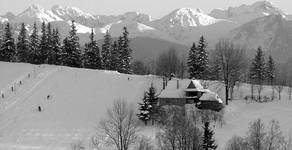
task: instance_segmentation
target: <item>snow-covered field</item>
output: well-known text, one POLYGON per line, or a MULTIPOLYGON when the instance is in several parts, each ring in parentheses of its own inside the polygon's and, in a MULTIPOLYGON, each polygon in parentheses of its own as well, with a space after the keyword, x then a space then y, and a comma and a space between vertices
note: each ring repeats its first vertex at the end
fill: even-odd
MULTIPOLYGON (((8 63, 0 62, 0 89, 5 95, 4 99, 0 98, 0 150, 65 150, 70 149, 70 144, 80 140, 86 143, 94 132, 94 130, 99 120, 106 113, 106 109, 112 105, 115 99, 123 99, 136 106, 137 102, 140 102, 144 91, 153 82, 157 89, 161 89, 162 84, 162 80, 154 76, 125 75, 110 71, 104 71, 84 69, 77 69, 66 67, 43 65, 37 66, 26 64, 8 63), (38 106, 43 108, 42 112, 37 111, 38 106), (11 87, 13 84, 16 91, 12 92, 11 87), (18 85, 21 79, 23 85, 18 85), (30 78, 27 77, 30 73, 30 78), (50 95, 49 99, 46 98, 50 95)), ((226 113, 225 117, 226 123, 221 129, 220 125, 216 127, 216 139, 219 146, 219 150, 224 150, 225 144, 233 135, 244 135, 248 128, 249 123, 257 118, 261 118, 268 122, 272 119, 278 120, 284 133, 287 134, 292 131, 292 101, 288 101, 287 89, 283 89, 282 100, 269 103, 251 103, 247 104, 242 100, 234 100, 226 109, 226 113)), ((236 97, 240 99, 250 92, 249 85, 243 83, 235 92, 236 97)), ((154 138, 155 129, 148 127, 142 132, 154 138)), ((222 95, 222 91, 219 85, 211 86, 212 89, 222 95)), ((263 92, 266 94, 270 93, 270 87, 266 87, 263 92)))
MULTIPOLYGON (((0 62, 1 73, 0 82, 1 88, 8 84, 9 88, 11 82, 18 82, 19 77, 26 76, 21 80, 24 82, 21 86, 16 84, 16 91, 12 93, 10 89, 4 89, 5 99, 1 99, 0 128, 0 150, 20 150, 25 149, 29 150, 36 149, 42 150, 49 149, 47 150, 70 149, 70 144, 79 140, 84 141, 89 141, 90 135, 94 134, 94 129, 98 122, 99 118, 103 117, 106 112, 106 109, 112 105, 115 99, 124 99, 130 103, 137 104, 143 95, 144 90, 150 86, 151 82, 160 83, 158 78, 151 76, 141 76, 120 74, 116 72, 81 69, 77 69, 65 67, 40 65, 42 66, 36 66, 25 64, 10 64, 0 62), (43 107, 43 112, 37 112, 39 106, 43 107), (31 72, 31 79, 27 78, 28 72, 31 72), (46 98, 50 95, 49 99, 46 98)), ((158 87, 161 85, 155 85, 158 87)))

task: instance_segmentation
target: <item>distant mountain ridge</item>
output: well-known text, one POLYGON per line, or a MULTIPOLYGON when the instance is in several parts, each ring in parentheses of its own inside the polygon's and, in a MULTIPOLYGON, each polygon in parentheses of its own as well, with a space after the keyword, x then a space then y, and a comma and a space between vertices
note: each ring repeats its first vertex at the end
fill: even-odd
MULTIPOLYGON (((150 54, 158 54, 144 47, 147 45, 142 44, 141 39, 156 39, 159 41, 165 41, 170 45, 184 45, 189 48, 193 42, 197 42, 200 36, 204 35, 207 40, 209 49, 213 49, 219 38, 229 38, 238 44, 244 45, 251 49, 261 45, 266 49, 277 51, 278 48, 284 51, 288 51, 291 42, 290 37, 291 32, 285 30, 290 30, 290 24, 288 20, 292 20, 292 15, 287 14, 270 2, 266 0, 256 2, 250 5, 241 5, 237 7, 230 7, 227 9, 214 9, 209 14, 198 8, 194 9, 190 8, 179 8, 174 10, 168 14, 156 20, 152 20, 150 15, 137 12, 129 12, 119 15, 96 15, 85 12, 76 7, 66 7, 58 5, 54 5, 51 9, 47 10, 38 5, 33 5, 17 15, 10 13, 0 16, 0 23, 10 22, 18 25, 23 22, 28 24, 28 29, 31 29, 34 22, 39 24, 44 21, 51 23, 53 27, 58 27, 62 38, 66 36, 70 28, 71 20, 76 22, 77 31, 80 36, 81 45, 88 40, 88 36, 92 28, 98 40, 102 39, 108 30, 114 38, 120 36, 125 25, 130 33, 130 38, 134 39, 139 38, 133 42, 139 41, 142 49, 150 54), (285 24, 285 26, 275 25, 268 26, 267 24, 285 24), (282 32, 284 35, 277 35, 282 32), (272 19, 274 18, 282 18, 280 19, 272 19), (276 40, 277 38, 282 40, 276 40)), ((155 40, 146 40, 149 45, 155 40)), ((135 48, 139 48, 139 44, 133 43, 135 48)), ((154 43, 157 47, 161 47, 158 43, 154 43)), ((164 51, 153 47, 151 48, 160 51, 164 51)))

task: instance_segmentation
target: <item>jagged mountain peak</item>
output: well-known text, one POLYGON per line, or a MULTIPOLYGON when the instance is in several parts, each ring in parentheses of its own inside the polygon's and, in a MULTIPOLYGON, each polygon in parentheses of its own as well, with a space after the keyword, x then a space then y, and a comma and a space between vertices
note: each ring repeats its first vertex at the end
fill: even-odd
POLYGON ((28 7, 28 8, 18 15, 13 19, 12 18, 11 22, 15 22, 18 23, 23 22, 29 24, 31 24, 35 22, 39 23, 40 22, 44 22, 60 21, 63 20, 52 12, 52 11, 44 9, 44 8, 37 4, 34 4, 28 7))
POLYGON ((227 19, 240 23, 245 23, 257 18, 270 15, 282 15, 284 18, 286 15, 283 11, 278 8, 271 2, 267 0, 263 0, 265 1, 258 1, 253 3, 249 5, 244 4, 237 7, 230 7, 227 9, 215 9, 209 14, 212 16, 219 19, 227 19))
POLYGON ((91 19, 95 19, 96 18, 92 15, 83 11, 80 9, 76 7, 70 7, 66 6, 64 7, 59 5, 56 5, 52 6, 51 10, 56 14, 59 16, 63 17, 67 16, 68 17, 83 17, 91 19))
POLYGON ((157 26, 164 26, 161 28, 168 27, 188 27, 203 26, 207 26, 215 23, 219 21, 221 20, 219 20, 214 18, 205 13, 200 9, 184 8, 179 8, 173 11, 169 14, 165 16, 160 19, 156 20, 154 24, 157 26))

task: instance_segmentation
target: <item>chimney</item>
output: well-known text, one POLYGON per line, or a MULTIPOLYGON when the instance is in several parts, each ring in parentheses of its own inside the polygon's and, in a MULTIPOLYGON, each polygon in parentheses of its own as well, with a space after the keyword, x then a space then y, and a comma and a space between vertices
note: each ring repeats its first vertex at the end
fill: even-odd
POLYGON ((166 85, 165 84, 165 79, 163 77, 163 90, 164 90, 166 85))
POLYGON ((177 89, 179 89, 179 80, 177 80, 177 89))

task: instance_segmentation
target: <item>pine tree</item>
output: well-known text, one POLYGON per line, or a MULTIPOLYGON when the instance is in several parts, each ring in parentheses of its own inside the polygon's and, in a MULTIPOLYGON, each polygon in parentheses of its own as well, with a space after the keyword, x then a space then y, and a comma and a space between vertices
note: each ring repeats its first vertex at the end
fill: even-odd
POLYGON ((126 27, 122 28, 124 29, 123 34, 119 41, 120 52, 120 56, 121 62, 119 68, 119 72, 128 74, 132 73, 131 69, 130 65, 131 67, 131 59, 132 59, 131 55, 132 53, 132 49, 130 49, 129 43, 130 41, 128 37, 129 33, 130 32, 128 32, 126 27))
POLYGON ((69 44, 68 37, 65 37, 64 41, 63 39, 63 44, 61 48, 61 50, 58 54, 59 58, 58 56, 58 61, 57 61, 59 65, 66 65, 64 66, 68 65, 69 59, 68 61, 69 57, 69 54, 67 53, 71 51, 70 50, 69 48, 70 48, 69 44))
POLYGON ((266 70, 266 66, 263 52, 261 47, 260 46, 257 50, 256 56, 255 57, 252 62, 250 69, 250 72, 249 77, 252 83, 252 84, 256 84, 260 87, 256 89, 258 89, 259 99, 261 98, 261 94, 262 86, 265 80, 266 74, 265 76, 266 70))
POLYGON ((152 83, 151 85, 147 91, 145 93, 145 98, 143 99, 147 99, 145 101, 149 102, 150 114, 149 114, 150 116, 151 121, 152 119, 152 124, 154 124, 154 121, 158 119, 159 115, 159 111, 160 109, 158 105, 158 96, 157 96, 155 87, 154 87, 152 83))
POLYGON ((47 41, 47 63, 50 64, 54 64, 54 58, 55 54, 53 50, 53 35, 51 27, 51 24, 49 23, 48 22, 46 31, 47 41))
POLYGON ((68 35, 67 40, 66 49, 65 47, 66 52, 64 53, 67 53, 68 57, 66 60, 65 65, 72 67, 82 67, 81 58, 81 53, 79 41, 79 37, 77 36, 77 32, 76 27, 74 21, 72 21, 70 33, 69 31, 69 37, 68 35))
POLYGON ((209 126, 209 122, 205 122, 203 128, 204 131, 202 145, 202 149, 207 150, 215 150, 217 147, 216 143, 215 145, 215 140, 213 139, 214 133, 210 128, 209 126))
POLYGON ((48 62, 47 57, 48 59, 48 41, 47 43, 48 38, 47 37, 46 26, 45 22, 43 22, 41 27, 41 31, 42 35, 41 36, 39 49, 41 56, 38 63, 41 64, 46 63, 48 62))
POLYGON ((23 23, 22 22, 19 34, 17 39, 18 39, 16 46, 17 44, 17 55, 18 61, 23 62, 28 62, 29 60, 29 43, 27 35, 27 31, 25 27, 25 24, 23 23))
POLYGON ((188 64, 188 71, 190 75, 190 78, 192 78, 198 75, 197 74, 196 72, 198 71, 196 71, 198 67, 196 61, 198 58, 196 57, 198 57, 196 44, 194 42, 189 52, 187 66, 188 64))
POLYGON ((99 48, 97 44, 96 40, 94 40, 94 33, 92 29, 90 36, 89 35, 90 41, 90 42, 85 44, 84 54, 83 58, 84 60, 84 66, 85 68, 96 69, 101 69, 101 60, 100 55, 99 48))
POLYGON ((273 85, 275 78, 275 73, 276 69, 274 59, 273 60, 272 56, 269 56, 266 68, 266 78, 269 84, 273 85))
POLYGON ((144 96, 142 100, 144 102, 140 103, 139 102, 139 107, 140 113, 138 114, 137 115, 139 119, 145 123, 146 126, 147 124, 147 122, 152 118, 150 118, 151 116, 150 115, 152 107, 150 104, 150 102, 148 97, 145 91, 144 96))
POLYGON ((0 50, 1 50, 0 53, 0 61, 4 61, 9 62, 15 61, 16 52, 15 47, 14 39, 13 39, 11 30, 10 25, 11 24, 7 23, 4 30, 3 43, 0 50))
MULTIPOLYGON (((272 57, 273 56, 269 56, 266 68, 266 79, 269 84, 273 86, 274 86, 275 78, 276 74, 276 70, 275 63, 272 57)), ((274 99, 274 88, 272 88, 272 99, 274 99)))
POLYGON ((41 55, 39 47, 40 41, 38 35, 37 26, 35 22, 34 24, 32 33, 29 38, 30 39, 29 42, 29 57, 28 62, 34 64, 40 64, 41 60, 40 60, 41 55))
POLYGON ((62 49, 61 45, 59 32, 57 28, 55 29, 53 29, 52 40, 52 48, 51 57, 53 64, 58 65, 62 64, 60 63, 62 51, 62 49))
POLYGON ((198 46, 195 45, 195 42, 189 52, 188 64, 189 68, 190 78, 203 79, 207 79, 208 71, 209 67, 208 66, 208 55, 206 50, 207 46, 207 43, 204 37, 202 36, 201 35, 198 46))
POLYGON ((101 54, 103 69, 107 69, 106 70, 111 68, 110 56, 111 52, 112 39, 111 36, 107 30, 106 36, 105 34, 104 39, 104 43, 102 45, 102 49, 101 54))
POLYGON ((113 43, 111 52, 110 57, 110 62, 111 64, 109 70, 119 70, 120 64, 120 58, 119 47, 117 41, 113 41, 115 42, 113 43))

